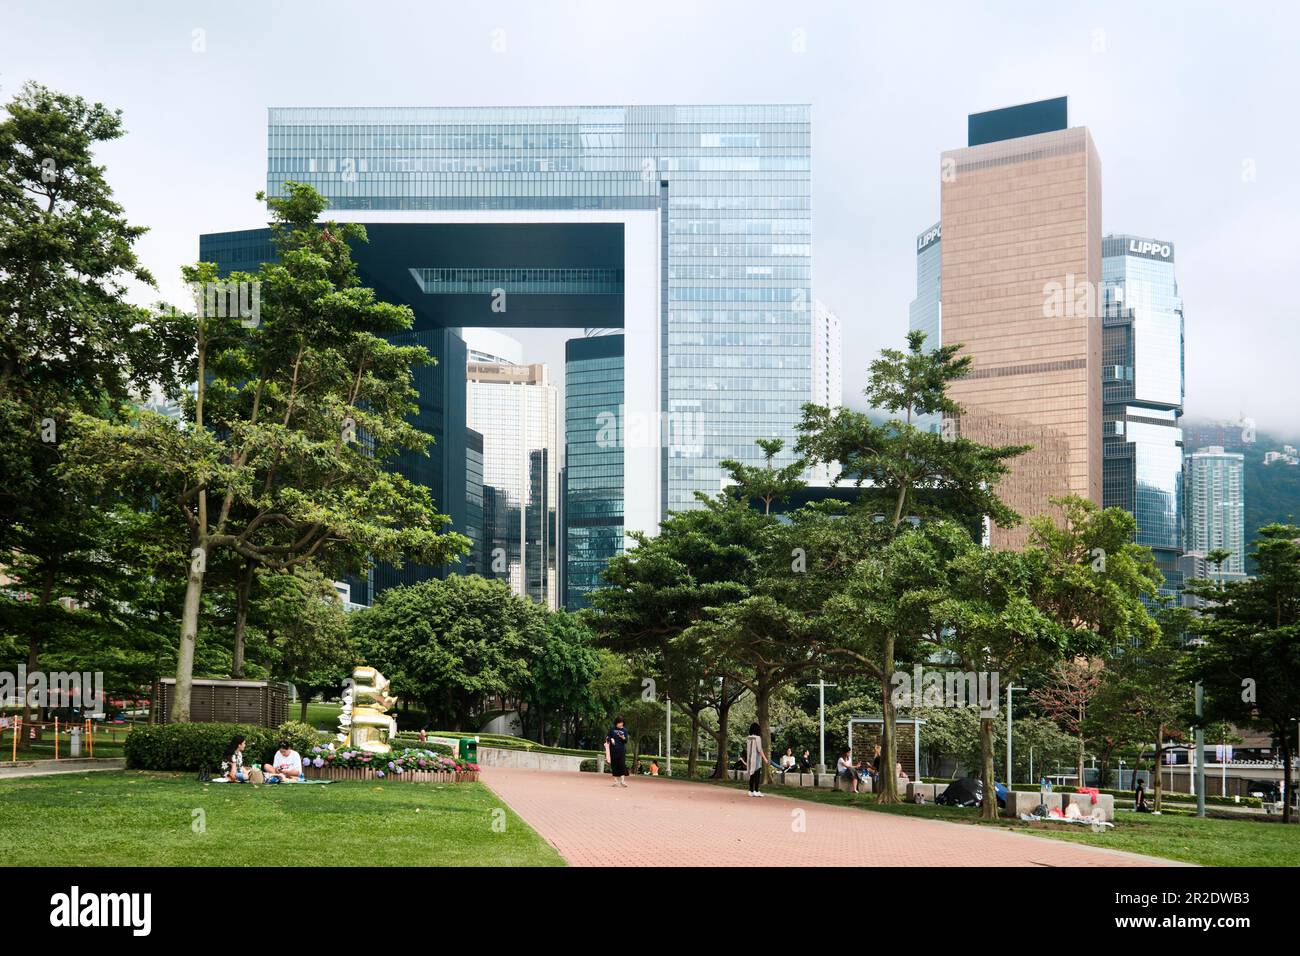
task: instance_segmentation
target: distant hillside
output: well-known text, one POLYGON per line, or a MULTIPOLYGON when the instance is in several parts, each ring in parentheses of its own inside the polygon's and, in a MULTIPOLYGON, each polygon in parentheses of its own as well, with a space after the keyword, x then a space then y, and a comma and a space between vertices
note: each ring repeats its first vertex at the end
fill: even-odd
POLYGON ((1256 431, 1253 442, 1246 442, 1241 425, 1234 423, 1196 421, 1184 423, 1184 446, 1188 454, 1202 447, 1220 445, 1230 451, 1241 452, 1244 456, 1246 542, 1248 551, 1259 527, 1275 522, 1300 524, 1300 466, 1277 462, 1264 465, 1266 451, 1281 451, 1284 444, 1300 446, 1300 439, 1256 431))

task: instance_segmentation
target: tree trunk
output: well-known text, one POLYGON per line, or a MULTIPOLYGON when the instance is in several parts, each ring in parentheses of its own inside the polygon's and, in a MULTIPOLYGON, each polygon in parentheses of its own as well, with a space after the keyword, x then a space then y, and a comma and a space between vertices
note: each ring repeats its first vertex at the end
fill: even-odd
POLYGON ((308 696, 300 691, 299 693, 300 709, 300 722, 307 723, 307 718, 308 706, 309 700, 308 696))
POLYGON ((882 659, 881 684, 882 692, 881 769, 876 783, 879 788, 875 801, 880 805, 897 804, 901 802, 897 787, 895 714, 892 697, 893 688, 892 677, 895 667, 895 637, 891 634, 885 638, 882 659))
POLYGON ((995 779, 993 749, 993 718, 980 717, 981 774, 983 785, 983 797, 981 809, 981 819, 996 819, 998 815, 997 793, 995 786, 995 779))
POLYGON ((691 714, 691 741, 688 756, 688 765, 687 778, 693 780, 696 776, 698 762, 699 740, 700 713, 698 709, 692 709, 691 714))
POLYGON ((234 640, 232 654, 231 677, 238 680, 244 676, 245 644, 245 635, 255 568, 253 561, 245 561, 245 567, 241 572, 236 584, 236 599, 234 629, 234 640))
MULTIPOLYGON (((198 620, 201 602, 204 570, 195 568, 192 562, 188 574, 183 609, 181 635, 178 650, 175 690, 169 716, 172 723, 184 723, 190 721, 190 702, 198 620)), ((204 561, 206 557, 205 541, 198 546, 204 550, 204 561)))
POLYGON ((1281 748, 1284 767, 1283 808, 1283 824, 1291 823, 1292 784, 1291 749, 1289 741, 1289 727, 1283 727, 1280 737, 1281 748))
POLYGON ((718 750, 712 779, 726 779, 727 773, 728 741, 729 733, 729 713, 731 705, 728 701, 724 679, 718 712, 718 730, 714 735, 718 750))
POLYGON ((1077 787, 1083 787, 1085 784, 1085 770, 1084 766, 1085 754, 1085 740, 1081 729, 1078 736, 1077 761, 1077 765, 1076 769, 1078 778, 1077 787))

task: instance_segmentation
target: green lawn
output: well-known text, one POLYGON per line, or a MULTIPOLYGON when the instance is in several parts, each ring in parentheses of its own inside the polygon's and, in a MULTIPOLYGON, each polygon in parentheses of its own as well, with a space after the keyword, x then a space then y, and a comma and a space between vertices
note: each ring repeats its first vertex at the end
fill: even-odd
MULTIPOLYGON (((984 826, 998 826, 1089 845, 1210 866, 1300 867, 1300 825, 1283 826, 1277 819, 1210 816, 1203 820, 1193 816, 1164 814, 1157 816, 1117 810, 1114 828, 1095 833, 1086 826, 1062 823, 1032 823, 1011 820, 981 821, 975 809, 909 804, 878 806, 872 795, 806 788, 784 788, 774 784, 766 792, 814 802, 984 826)), ((730 781, 708 781, 719 785, 739 788, 747 784, 730 781)))
POLYGON ((184 865, 401 866, 563 866, 559 855, 481 783, 421 784, 340 781, 325 785, 202 785, 192 775, 125 771, 0 780, 0 832, 23 837, 6 841, 5 865, 152 866, 184 865))

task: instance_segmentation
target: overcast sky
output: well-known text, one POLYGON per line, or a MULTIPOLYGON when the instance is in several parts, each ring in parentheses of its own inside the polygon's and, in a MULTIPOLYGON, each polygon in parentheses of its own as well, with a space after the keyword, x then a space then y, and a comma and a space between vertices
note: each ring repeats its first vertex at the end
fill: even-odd
MULTIPOLYGON (((123 109, 128 135, 101 151, 112 183, 131 220, 152 228, 138 249, 169 299, 181 301, 178 266, 196 258, 198 233, 263 225, 266 213, 253 196, 265 183, 266 111, 268 106, 494 105, 805 102, 813 105, 814 295, 836 310, 843 324, 845 399, 857 405, 866 365, 881 347, 901 343, 915 289, 914 235, 938 219, 938 153, 964 144, 968 112, 1068 95, 1071 125, 1089 126, 1103 161, 1104 229, 1173 241, 1186 315, 1187 414, 1194 416, 1253 417, 1262 428, 1300 434, 1300 311, 1292 294, 1300 273, 1296 240, 1282 233, 1300 221, 1300 4, 1140 2, 971 4, 704 2, 310 2, 5 2, 0 8, 0 94, 6 101, 27 78, 123 109)), ((562 338, 557 332, 522 333, 530 359, 562 364, 562 338)))

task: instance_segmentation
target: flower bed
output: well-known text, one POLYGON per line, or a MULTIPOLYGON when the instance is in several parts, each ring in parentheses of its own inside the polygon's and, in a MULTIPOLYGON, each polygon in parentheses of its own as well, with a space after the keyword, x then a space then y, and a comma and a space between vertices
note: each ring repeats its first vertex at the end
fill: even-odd
POLYGON ((324 747, 315 747, 304 763, 304 775, 311 779, 360 780, 386 779, 399 782, 425 783, 469 782, 478 780, 480 767, 476 764, 439 754, 430 750, 411 748, 393 751, 387 754, 373 754, 349 748, 336 748, 331 744, 324 747))

